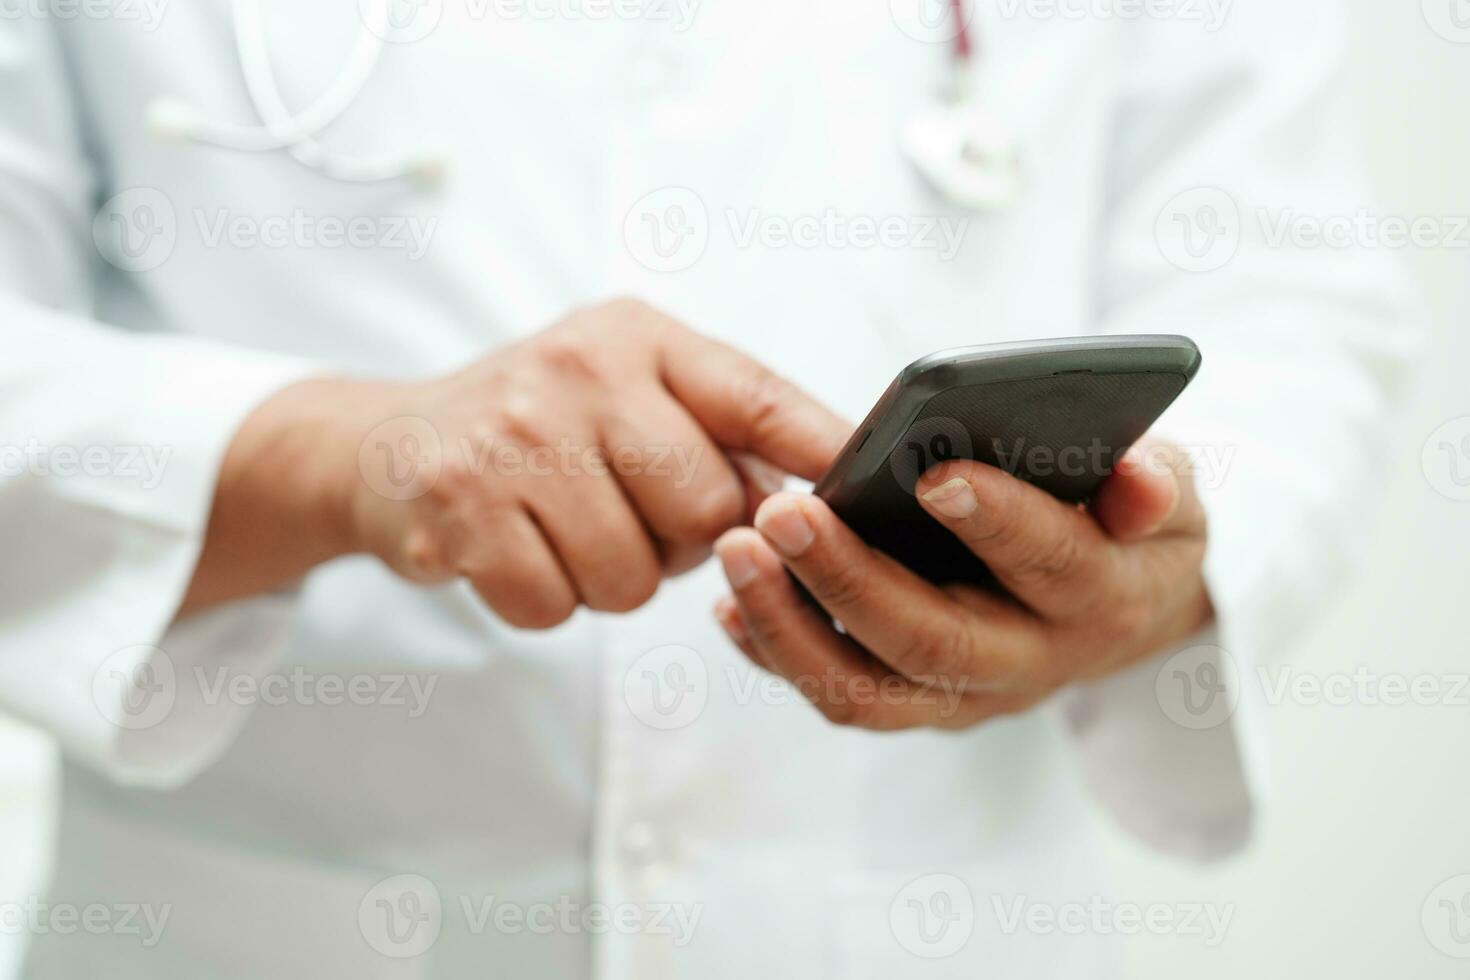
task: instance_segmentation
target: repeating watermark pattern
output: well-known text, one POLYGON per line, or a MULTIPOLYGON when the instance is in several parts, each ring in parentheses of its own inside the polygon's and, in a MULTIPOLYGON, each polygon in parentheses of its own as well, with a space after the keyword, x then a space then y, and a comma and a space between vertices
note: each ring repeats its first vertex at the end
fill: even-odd
POLYGON ((659 730, 674 730, 687 727, 701 716, 708 702, 710 692, 709 671, 704 660, 696 650, 680 644, 666 644, 645 652, 630 664, 624 675, 623 692, 625 703, 636 718, 651 728, 659 730))
POLYGON ((1195 24, 1208 33, 1219 32, 1225 25, 1233 5, 1233 0, 996 0, 996 9, 1001 17, 1008 20, 1026 20, 1072 22, 1166 21, 1195 24))
POLYGON ((1470 501, 1470 415, 1449 420, 1434 430, 1424 442, 1421 453, 1421 467, 1426 480, 1432 489, 1446 498, 1461 502, 1470 501))
POLYGON ((704 446, 672 445, 624 445, 612 448, 580 443, 564 436, 555 443, 526 446, 488 434, 460 437, 447 446, 432 423, 420 417, 406 416, 392 418, 374 427, 359 445, 358 462, 362 478, 371 491, 390 500, 411 500, 422 496, 434 488, 448 463, 471 476, 523 477, 648 476, 667 478, 676 490, 687 489, 693 482, 704 457, 704 446))
POLYGON ((163 21, 172 0, 0 0, 0 20, 47 19, 62 21, 114 21, 134 23, 146 31, 156 31, 163 21))
POLYGON ((865 675, 847 675, 835 669, 791 678, 779 677, 744 663, 728 663, 714 673, 698 650, 679 644, 666 644, 638 656, 624 673, 623 695, 629 709, 637 719, 655 730, 673 730, 688 727, 700 718, 708 703, 714 681, 720 681, 729 700, 738 707, 825 704, 860 707, 916 705, 935 708, 941 718, 954 717, 970 685, 969 679, 932 676, 875 678, 865 675))
POLYGON ((1286 667, 1272 668, 1264 666, 1257 668, 1256 674, 1266 704, 1273 707, 1288 704, 1307 707, 1373 707, 1470 708, 1470 674, 1445 674, 1382 672, 1360 665, 1352 670, 1317 673, 1286 667))
POLYGON ((162 483, 173 451, 171 446, 143 444, 51 444, 32 438, 21 444, 0 444, 0 480, 27 476, 56 479, 104 479, 130 483, 144 490, 154 490, 162 483))
POLYGON ((1098 895, 1084 901, 1060 902, 1037 901, 1025 896, 991 896, 991 906, 1001 933, 1007 935, 1026 933, 1042 936, 1062 935, 1133 936, 1145 935, 1181 937, 1199 940, 1205 948, 1216 948, 1224 942, 1236 910, 1235 905, 1200 902, 1164 902, 1142 903, 1106 900, 1098 895))
POLYGON ((406 959, 420 956, 429 951, 438 940, 443 928, 443 904, 438 888, 425 876, 414 874, 400 874, 380 881, 362 897, 358 910, 358 922, 360 933, 371 948, 383 956, 396 959, 406 959))
POLYGON ((691 269, 704 255, 714 234, 721 232, 735 249, 796 250, 906 250, 932 252, 939 261, 952 261, 959 252, 969 228, 970 217, 938 214, 886 214, 848 213, 831 207, 815 213, 786 214, 755 207, 723 209, 715 222, 701 196, 687 187, 664 187, 643 196, 630 209, 624 219, 624 242, 633 259, 652 271, 668 273, 691 269))
POLYGON ((956 459, 973 458, 974 448, 968 427, 957 420, 946 416, 932 416, 915 421, 889 456, 889 468, 896 482, 908 493, 914 494, 919 477, 936 465, 956 459))
POLYGON ((1236 911, 1235 905, 1204 902, 1150 902, 1112 901, 1097 895, 1074 901, 1050 901, 1024 895, 991 894, 986 903, 977 903, 968 883, 951 873, 933 873, 909 881, 892 899, 889 909, 890 930, 901 948, 919 958, 938 959, 952 956, 964 949, 980 926, 1004 936, 1027 934, 1038 936, 1173 936, 1196 940, 1206 948, 1216 948, 1225 941, 1236 911), (992 921, 980 922, 981 915, 988 912, 992 921))
POLYGON ((665 938, 674 948, 685 948, 693 939, 704 910, 703 903, 656 902, 644 903, 587 901, 563 894, 550 901, 516 902, 493 895, 458 895, 447 906, 434 882, 419 874, 401 874, 384 879, 366 893, 358 906, 358 922, 361 935, 372 949, 389 958, 406 959, 423 956, 438 942, 450 916, 456 917, 453 924, 471 935, 639 935, 665 938))
MULTIPOLYGON (((987 450, 985 461, 1019 479, 1032 482, 1058 476, 1073 478, 1092 476, 1102 481, 1115 471, 1116 449, 1095 438, 1084 444, 1058 446, 1032 442, 1022 435, 1006 439, 993 438, 979 447, 987 450)), ((947 416, 932 416, 915 421, 889 456, 889 468, 898 484, 912 494, 922 473, 941 463, 958 459, 975 459, 977 450, 968 428, 958 420, 947 416)), ((1230 444, 1157 445, 1139 448, 1127 457, 1127 467, 1156 475, 1173 473, 1192 480, 1201 489, 1216 489, 1224 484, 1236 458, 1237 446, 1230 444)))
POLYGON ((438 226, 437 216, 394 214, 341 215, 315 212, 300 206, 278 213, 244 213, 225 207, 187 209, 184 221, 169 196, 157 188, 139 187, 122 191, 108 200, 93 218, 93 239, 100 254, 113 266, 131 273, 151 272, 168 262, 184 237, 203 249, 354 250, 399 253, 415 263, 428 253, 438 226))
POLYGON ((408 672, 332 672, 298 665, 259 675, 237 671, 223 665, 207 668, 199 664, 182 674, 166 651, 150 645, 134 645, 115 652, 98 667, 93 677, 93 699, 100 713, 112 724, 126 730, 145 730, 161 724, 173 714, 184 684, 192 685, 191 700, 211 708, 227 705, 239 706, 370 707, 396 711, 415 721, 427 712, 439 681, 439 676, 408 672))
POLYGON ((1184 191, 1167 202, 1156 219, 1155 240, 1164 259, 1183 271, 1198 273, 1213 272, 1225 267, 1235 258, 1243 241, 1249 240, 1269 249, 1461 250, 1470 248, 1470 215, 1400 215, 1376 213, 1366 208, 1331 214, 1317 214, 1290 207, 1258 207, 1246 213, 1229 193, 1218 187, 1202 187, 1184 191))
POLYGON ((1214 728, 1228 721, 1238 705, 1245 684, 1254 684, 1262 704, 1273 708, 1288 705, 1307 708, 1441 708, 1470 710, 1470 673, 1413 673, 1379 670, 1363 664, 1344 670, 1317 672, 1290 666, 1258 666, 1248 674, 1241 671, 1232 656, 1220 647, 1197 646, 1173 655, 1160 668, 1155 681, 1158 701, 1167 718, 1188 729, 1214 728))
POLYGON ((1225 648, 1204 643, 1172 654, 1159 668, 1155 681, 1156 700, 1167 718, 1184 728, 1198 730, 1214 728, 1227 722, 1235 712, 1241 695, 1241 675, 1235 659, 1225 648))
POLYGON ((1470 874, 1460 874, 1440 882, 1426 897, 1421 908, 1421 924, 1426 938, 1435 949, 1447 956, 1458 959, 1470 959, 1470 874))
MULTIPOLYGON (((667 26, 673 33, 682 33, 692 28, 703 0, 455 0, 457 17, 473 22, 629 22, 667 26)), ((385 41, 396 44, 414 44, 435 33, 446 20, 446 0, 358 0, 358 9, 364 26, 385 41)))
POLYGON ((938 959, 950 957, 961 951, 970 941, 976 927, 976 907, 973 894, 963 880, 951 874, 935 873, 919 877, 909 882, 894 896, 889 909, 890 929, 895 939, 902 948, 915 956, 926 959, 938 959))
POLYGON ((134 937, 142 947, 152 949, 161 941, 173 909, 171 904, 154 905, 147 903, 90 903, 81 905, 63 902, 49 902, 36 896, 30 896, 21 901, 0 903, 0 935, 33 937, 47 935, 68 936, 77 935, 134 937))
POLYGON ((1435 33, 1446 40, 1461 44, 1470 44, 1470 0, 1421 0, 1421 8, 1425 21, 1435 33))
POLYGON ((1181 270, 1198 273, 1213 271, 1224 267, 1236 255, 1241 239, 1241 216, 1238 206, 1229 194, 1218 188, 1204 187, 1184 191, 1167 202, 1155 221, 1155 239, 1164 258, 1181 270))

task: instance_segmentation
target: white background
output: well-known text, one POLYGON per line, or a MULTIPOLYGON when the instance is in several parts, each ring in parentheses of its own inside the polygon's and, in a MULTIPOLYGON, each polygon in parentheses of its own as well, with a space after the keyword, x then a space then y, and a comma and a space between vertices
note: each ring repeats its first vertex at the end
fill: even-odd
MULTIPOLYGON (((1421 924, 1421 909, 1437 883, 1470 871, 1470 708, 1286 704, 1268 709, 1275 736, 1274 794, 1250 853, 1207 869, 1179 867, 1145 855, 1124 838, 1108 838, 1124 900, 1137 905, 1203 903, 1234 907, 1225 942, 1211 949, 1196 935, 1137 936, 1128 940, 1129 977, 1204 980, 1246 977, 1328 976, 1348 980, 1403 976, 1423 980, 1470 976, 1470 960, 1455 960, 1432 946, 1421 924)), ((1420 448, 1438 425, 1470 413, 1470 249, 1408 250, 1403 255, 1419 278, 1436 319, 1437 335, 1400 437, 1381 454, 1395 486, 1385 514, 1365 514, 1361 532, 1374 540, 1372 564, 1287 661, 1299 671, 1323 675, 1368 667, 1379 673, 1441 677, 1470 673, 1470 506, 1437 494, 1420 465, 1420 448)), ((1430 30, 1418 0, 1348 0, 1342 10, 1353 17, 1357 51, 1351 89, 1361 109, 1385 216, 1470 216, 1470 43, 1452 43, 1430 30)), ((51 756, 42 738, 0 723, 0 903, 33 895, 44 858, 51 756)), ((14 941, 0 935, 0 977, 13 971, 14 941)), ((1470 23, 1467 0, 1424 0, 1424 5, 1456 5, 1470 23)))

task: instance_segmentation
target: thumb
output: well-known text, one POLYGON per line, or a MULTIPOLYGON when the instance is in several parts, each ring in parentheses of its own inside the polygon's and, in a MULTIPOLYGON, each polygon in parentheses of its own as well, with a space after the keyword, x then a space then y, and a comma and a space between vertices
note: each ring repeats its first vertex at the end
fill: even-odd
POLYGON ((1145 437, 1128 450, 1117 462, 1111 475, 1102 484, 1091 505, 1094 516, 1110 535, 1119 541, 1131 541, 1167 533, 1197 533, 1203 531, 1204 511, 1196 495, 1189 458, 1171 442, 1145 437))
POLYGON ((670 337, 662 350, 661 371, 665 385, 721 447, 729 451, 746 452, 782 470, 811 481, 817 480, 837 457, 854 428, 802 390, 741 353, 691 331, 680 330, 670 337))

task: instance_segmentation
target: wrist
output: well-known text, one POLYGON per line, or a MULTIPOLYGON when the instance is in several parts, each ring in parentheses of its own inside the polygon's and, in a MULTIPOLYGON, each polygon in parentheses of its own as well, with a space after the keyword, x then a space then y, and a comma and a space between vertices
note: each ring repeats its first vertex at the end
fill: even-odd
POLYGON ((356 502, 362 479, 358 466, 358 446, 373 426, 374 408, 391 384, 339 378, 313 378, 287 387, 263 404, 245 425, 231 454, 236 460, 237 484, 250 488, 258 500, 270 500, 276 522, 298 536, 299 545, 315 564, 364 550, 356 516, 356 502))

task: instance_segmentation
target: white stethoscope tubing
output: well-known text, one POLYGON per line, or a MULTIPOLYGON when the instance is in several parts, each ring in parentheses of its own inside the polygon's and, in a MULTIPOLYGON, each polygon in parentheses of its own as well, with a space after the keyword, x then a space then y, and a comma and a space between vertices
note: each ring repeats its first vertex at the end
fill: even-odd
POLYGON ((286 150, 296 161, 331 178, 348 182, 376 182, 410 176, 431 182, 439 177, 445 161, 435 155, 406 156, 399 154, 348 156, 327 151, 314 137, 346 112, 361 94, 384 49, 390 28, 390 0, 375 0, 363 13, 365 23, 342 71, 324 93, 300 113, 293 116, 283 102, 271 63, 258 0, 232 0, 232 15, 238 58, 248 95, 264 125, 254 126, 201 120, 191 108, 175 100, 159 100, 149 108, 149 128, 160 138, 187 139, 235 151, 260 153, 286 150))

